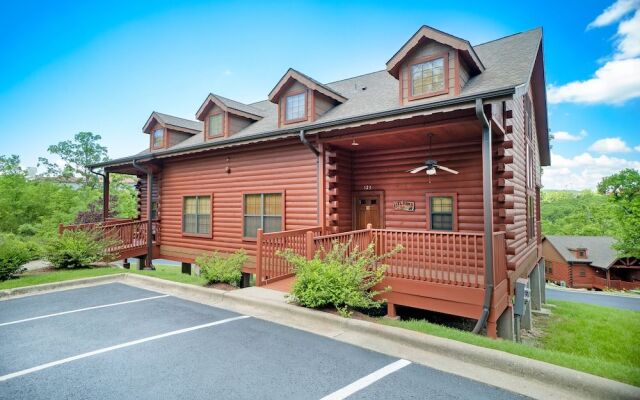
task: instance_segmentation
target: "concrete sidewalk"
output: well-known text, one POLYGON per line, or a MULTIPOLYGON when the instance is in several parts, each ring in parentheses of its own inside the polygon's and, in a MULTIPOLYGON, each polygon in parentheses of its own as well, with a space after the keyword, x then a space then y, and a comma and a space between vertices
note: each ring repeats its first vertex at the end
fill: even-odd
MULTIPOLYGON (((506 353, 420 333, 360 320, 347 319, 327 313, 303 308, 286 303, 285 293, 254 287, 228 292, 172 282, 140 275, 124 274, 113 276, 86 279, 75 282, 75 287, 117 281, 198 302, 226 309, 265 320, 296 328, 392 356, 409 360, 416 363, 535 398, 574 399, 640 399, 640 388, 584 373, 506 353)), ((64 282, 57 284, 0 292, 0 297, 25 295, 65 287, 74 287, 73 283, 64 282)))

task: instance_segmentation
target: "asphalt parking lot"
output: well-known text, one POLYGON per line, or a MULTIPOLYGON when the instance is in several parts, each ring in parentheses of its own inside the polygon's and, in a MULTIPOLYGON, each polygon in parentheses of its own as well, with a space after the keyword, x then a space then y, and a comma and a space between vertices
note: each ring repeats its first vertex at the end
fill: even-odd
POLYGON ((513 399, 522 397, 513 393, 450 374, 316 335, 228 311, 119 283, 101 285, 0 301, 0 399, 363 399, 513 399))

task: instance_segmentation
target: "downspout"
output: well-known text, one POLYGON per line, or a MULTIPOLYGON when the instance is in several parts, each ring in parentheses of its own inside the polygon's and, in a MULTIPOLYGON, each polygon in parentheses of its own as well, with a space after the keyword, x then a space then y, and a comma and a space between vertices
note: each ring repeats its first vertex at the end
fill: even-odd
POLYGON ((108 173, 104 173, 96 172, 93 168, 88 169, 93 174, 103 177, 103 223, 108 219, 109 209, 109 182, 108 173))
POLYGON ((155 269, 152 264, 153 248, 153 222, 151 218, 151 203, 153 183, 153 173, 151 169, 146 169, 137 164, 136 160, 134 158, 132 161, 132 166, 136 169, 146 174, 147 176, 147 199, 146 203, 147 209, 147 255, 145 259, 145 269, 155 269))
POLYGON ((485 289, 482 312, 481 315, 473 329, 473 333, 479 333, 485 325, 489 316, 492 297, 494 288, 493 277, 493 195, 492 191, 493 187, 492 150, 492 141, 491 128, 484 112, 483 98, 477 98, 475 106, 477 118, 482 122, 482 160, 483 182, 483 206, 484 226, 485 248, 485 256, 484 265, 485 269, 484 278, 485 289))
MULTIPOLYGON (((321 184, 320 167, 320 156, 321 154, 319 150, 309 142, 305 136, 305 132, 302 128, 299 133, 299 137, 301 142, 305 145, 315 154, 316 158, 316 168, 317 186, 318 196, 321 196, 322 190, 321 184)), ((319 198, 317 206, 317 220, 318 224, 321 224, 321 218, 324 218, 321 215, 321 201, 319 198)))

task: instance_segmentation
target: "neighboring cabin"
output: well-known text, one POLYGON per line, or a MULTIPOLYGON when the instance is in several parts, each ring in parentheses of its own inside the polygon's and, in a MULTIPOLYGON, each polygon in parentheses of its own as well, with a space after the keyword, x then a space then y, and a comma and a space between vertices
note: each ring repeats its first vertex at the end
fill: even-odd
POLYGON ((607 236, 544 236, 543 241, 543 252, 547 281, 557 283, 572 288, 582 288, 602 290, 606 288, 621 289, 633 289, 640 288, 640 260, 633 258, 619 258, 616 251, 612 247, 615 243, 615 239, 607 236))
POLYGON ((126 245, 120 256, 146 256, 147 267, 152 257, 191 263, 203 252, 246 250, 253 259, 244 272, 255 274, 257 285, 267 285, 292 276, 290 268, 273 252, 288 246, 307 256, 325 243, 353 239, 362 245, 374 241, 380 253, 402 244, 405 250, 390 260, 386 281, 394 289, 386 295, 389 315, 395 315, 395 305, 405 305, 477 319, 495 337, 499 320, 512 321, 511 297, 517 277, 527 277, 542 261, 539 214, 540 169, 550 163, 542 39, 542 29, 535 29, 474 46, 467 41, 424 25, 392 56, 383 70, 325 84, 290 68, 263 101, 246 104, 212 93, 206 96, 193 121, 153 112, 142 130, 149 135, 150 147, 135 155, 92 166, 106 171, 105 188, 108 192, 108 173, 132 174, 139 178, 140 219, 120 228, 126 245))

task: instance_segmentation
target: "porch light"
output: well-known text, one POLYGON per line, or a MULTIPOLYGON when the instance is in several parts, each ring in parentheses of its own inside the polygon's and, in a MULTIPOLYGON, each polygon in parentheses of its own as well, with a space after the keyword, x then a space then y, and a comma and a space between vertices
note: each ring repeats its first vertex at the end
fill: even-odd
POLYGON ((354 146, 359 146, 359 143, 357 142, 355 138, 354 138, 351 145, 354 146))
POLYGON ((429 168, 426 170, 426 174, 431 176, 432 175, 436 175, 436 169, 434 166, 433 168, 429 168))

